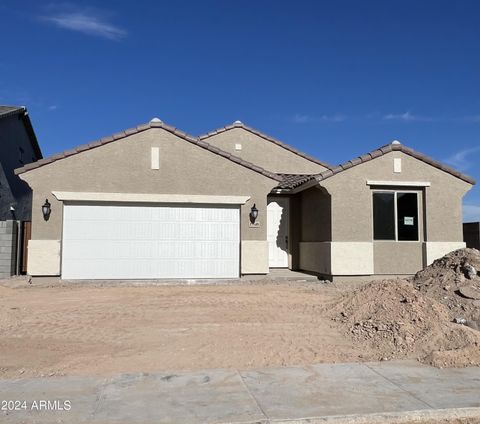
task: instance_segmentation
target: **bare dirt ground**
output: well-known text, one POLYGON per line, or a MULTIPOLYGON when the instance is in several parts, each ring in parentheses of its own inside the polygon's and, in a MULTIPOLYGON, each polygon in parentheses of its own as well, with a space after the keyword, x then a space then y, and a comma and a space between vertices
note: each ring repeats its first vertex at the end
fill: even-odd
POLYGON ((188 370, 232 367, 241 369, 326 362, 343 362, 361 359, 363 352, 338 332, 337 325, 327 315, 330 305, 337 300, 339 293, 334 286, 319 284, 252 284, 185 286, 154 286, 134 287, 122 285, 67 285, 47 287, 24 284, 13 288, 0 286, 0 377, 52 375, 105 375, 135 371, 188 370))
POLYGON ((325 362, 371 361, 397 359, 415 359, 439 367, 480 365, 480 277, 476 270, 480 268, 480 252, 473 249, 464 249, 446 255, 409 280, 389 280, 358 284, 346 283, 280 283, 264 282, 203 285, 141 285, 114 283, 86 283, 28 284, 26 279, 0 280, 0 377, 71 375, 107 375, 136 371, 193 370, 211 368, 235 368, 240 369, 303 365, 325 362))

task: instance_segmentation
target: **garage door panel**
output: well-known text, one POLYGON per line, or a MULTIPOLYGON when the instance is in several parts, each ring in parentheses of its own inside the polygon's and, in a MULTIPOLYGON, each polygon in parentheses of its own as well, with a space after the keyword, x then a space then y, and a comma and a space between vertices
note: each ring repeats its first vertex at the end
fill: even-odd
POLYGON ((65 205, 62 262, 62 277, 68 279, 101 279, 132 278, 136 279, 157 278, 236 278, 239 274, 239 221, 240 213, 238 207, 180 206, 122 206, 90 205, 65 205))
MULTIPOLYGON (((235 266, 236 262, 231 260, 225 261, 216 259, 214 262, 207 263, 199 260, 194 261, 190 261, 174 259, 167 260, 163 259, 153 263, 149 260, 144 259, 140 260, 125 260, 121 263, 116 265, 115 269, 109 269, 110 261, 105 259, 96 259, 88 263, 88 269, 84 264, 77 262, 73 263, 69 269, 69 275, 81 275, 81 279, 141 279, 164 278, 212 278, 212 274, 219 278, 237 278, 231 275, 231 269, 235 266), (164 275, 164 269, 168 269, 175 275, 175 277, 164 275), (157 277, 152 277, 152 275, 160 275, 157 277)), ((71 279, 78 279, 78 277, 68 276, 62 278, 71 279)))
POLYGON ((75 225, 70 225, 65 229, 64 236, 70 240, 103 240, 107 239, 114 240, 177 240, 179 239, 187 241, 192 240, 233 241, 238 240, 238 223, 224 222, 220 221, 216 222, 199 222, 195 223, 189 222, 170 222, 152 221, 138 222, 123 220, 116 220, 115 222, 103 220, 76 220, 70 219, 70 223, 75 222, 75 225), (94 234, 90 231, 93 224, 97 226, 94 234), (153 225, 157 222, 163 225, 153 225), (224 225, 217 225, 220 223, 224 225))

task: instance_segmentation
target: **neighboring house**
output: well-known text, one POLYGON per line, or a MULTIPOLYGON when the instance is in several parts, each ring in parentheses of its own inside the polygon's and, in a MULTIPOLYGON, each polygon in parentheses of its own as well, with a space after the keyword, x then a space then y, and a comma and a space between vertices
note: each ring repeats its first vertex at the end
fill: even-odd
POLYGON ((148 123, 20 168, 16 172, 33 190, 33 230, 29 248, 29 275, 60 275, 65 279, 233 278, 248 274, 267 274, 270 268, 288 268, 302 270, 330 278, 412 274, 449 251, 463 247, 461 201, 474 182, 469 177, 395 142, 334 168, 238 122, 200 137, 194 137, 154 119, 148 123), (47 199, 52 211, 45 219, 41 211, 47 199))
POLYGON ((31 220, 31 212, 32 192, 28 185, 17 177, 14 172, 15 168, 41 159, 42 155, 26 108, 11 106, 0 106, 0 277, 10 276, 18 272, 21 253, 21 234, 22 222, 31 220))

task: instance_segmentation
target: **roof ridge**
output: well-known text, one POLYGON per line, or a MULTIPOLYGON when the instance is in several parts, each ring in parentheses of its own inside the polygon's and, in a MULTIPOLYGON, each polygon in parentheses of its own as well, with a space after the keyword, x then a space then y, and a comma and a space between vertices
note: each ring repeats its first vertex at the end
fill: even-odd
POLYGON ((332 169, 316 174, 314 178, 318 181, 321 181, 346 170, 350 168, 377 158, 393 151, 400 151, 419 160, 456 177, 470 184, 476 184, 475 179, 452 168, 422 153, 418 152, 411 148, 399 143, 391 143, 382 146, 372 151, 340 164, 332 169))
POLYGON ((73 148, 26 165, 22 167, 15 169, 15 174, 18 175, 26 172, 46 165, 57 161, 112 142, 153 128, 161 128, 193 144, 210 151, 215 154, 222 156, 231 161, 277 181, 283 180, 279 175, 258 166, 220 149, 202 140, 198 137, 195 137, 162 122, 150 121, 150 122, 133 127, 73 148))
POLYGON ((198 138, 202 140, 208 138, 235 128, 241 128, 282 147, 304 158, 327 168, 327 169, 331 169, 332 165, 329 164, 304 153, 285 143, 268 135, 257 130, 239 121, 236 121, 233 123, 201 135, 198 138))
POLYGON ((24 112, 25 114, 27 111, 26 107, 22 106, 21 106, 0 105, 0 118, 4 118, 17 114, 24 112), (3 113, 2 110, 6 110, 3 113))

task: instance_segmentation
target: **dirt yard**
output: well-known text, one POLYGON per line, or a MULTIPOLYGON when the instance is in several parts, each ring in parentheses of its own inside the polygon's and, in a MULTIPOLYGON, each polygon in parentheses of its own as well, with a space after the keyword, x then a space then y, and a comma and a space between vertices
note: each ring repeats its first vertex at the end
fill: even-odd
POLYGON ((198 286, 148 286, 140 287, 122 286, 64 285, 60 287, 41 287, 22 285, 12 288, 0 286, 0 377, 81 374, 104 375, 134 371, 191 370, 206 368, 234 367, 239 369, 305 364, 319 362, 358 361, 363 353, 338 332, 336 323, 327 317, 329 306, 338 299, 339 292, 331 285, 279 284, 250 284, 198 286))
POLYGON ((210 368, 234 368, 241 369, 300 365, 327 362, 369 361, 413 358, 438 367, 460 367, 480 364, 480 277, 476 270, 480 268, 480 251, 465 249, 448 254, 409 280, 389 280, 358 284, 346 283, 280 283, 264 282, 205 285, 135 285, 118 283, 84 283, 28 284, 26 279, 0 280, 0 377, 71 375, 107 375, 137 371, 192 370, 210 368))

